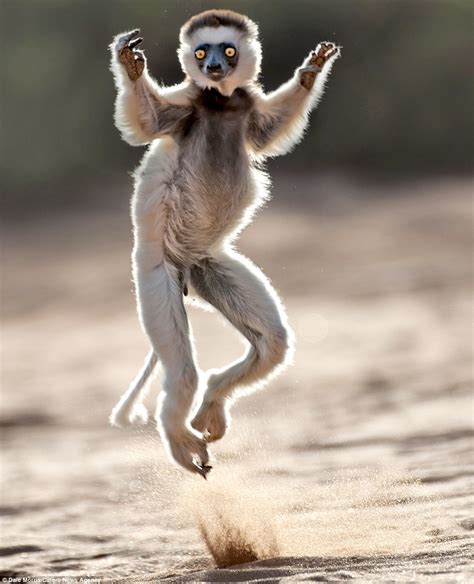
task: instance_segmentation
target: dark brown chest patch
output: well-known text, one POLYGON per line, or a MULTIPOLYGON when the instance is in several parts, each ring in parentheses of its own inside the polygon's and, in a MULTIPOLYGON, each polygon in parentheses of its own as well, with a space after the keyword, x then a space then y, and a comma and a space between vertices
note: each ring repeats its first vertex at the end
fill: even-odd
POLYGON ((197 103, 198 108, 203 110, 207 113, 224 113, 237 115, 241 115, 249 112, 252 107, 254 102, 252 98, 245 89, 237 88, 231 96, 225 96, 215 89, 206 89, 201 92, 198 98, 197 103))

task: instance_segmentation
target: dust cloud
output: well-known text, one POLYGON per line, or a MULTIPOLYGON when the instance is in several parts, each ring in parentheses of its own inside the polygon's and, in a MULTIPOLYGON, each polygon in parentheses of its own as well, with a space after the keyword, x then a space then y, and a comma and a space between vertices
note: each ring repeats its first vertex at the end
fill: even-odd
POLYGON ((331 481, 309 485, 308 479, 298 481, 297 476, 291 483, 274 476, 267 476, 251 483, 241 476, 213 471, 207 483, 188 481, 178 502, 187 517, 192 517, 201 538, 218 567, 225 567, 257 560, 287 556, 349 557, 411 552, 422 546, 428 537, 437 531, 435 517, 426 517, 418 507, 427 501, 422 485, 418 482, 386 470, 362 469, 356 472, 341 473, 331 481))

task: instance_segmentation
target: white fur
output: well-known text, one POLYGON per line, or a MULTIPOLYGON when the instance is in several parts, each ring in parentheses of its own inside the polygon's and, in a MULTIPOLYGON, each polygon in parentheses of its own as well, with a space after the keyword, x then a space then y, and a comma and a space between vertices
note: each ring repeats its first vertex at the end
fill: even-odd
POLYGON ((206 88, 215 87, 224 95, 230 96, 237 87, 245 87, 248 83, 257 78, 260 72, 261 60, 261 46, 257 38, 249 36, 231 27, 222 27, 216 28, 204 27, 189 37, 181 35, 181 42, 178 52, 179 58, 183 71, 201 87, 206 88), (213 81, 201 72, 195 58, 194 53, 197 46, 205 43, 214 44, 223 42, 231 43, 236 46, 239 57, 238 67, 227 77, 221 81, 213 81))
POLYGON ((255 24, 248 37, 231 27, 203 28, 189 38, 182 34, 179 57, 187 78, 182 84, 163 89, 150 77, 147 66, 138 81, 131 82, 117 56, 125 35, 119 35, 112 45, 112 68, 118 92, 114 120, 125 140, 132 144, 151 144, 135 176, 135 189, 132 204, 134 234, 133 269, 140 323, 151 344, 151 350, 142 369, 112 412, 111 421, 115 426, 146 419, 146 411, 141 401, 146 382, 159 358, 163 368, 164 380, 156 412, 158 427, 168 452, 177 463, 191 471, 206 474, 208 461, 207 442, 221 438, 230 424, 230 405, 238 396, 262 386, 285 367, 292 355, 293 337, 278 295, 260 270, 233 249, 233 241, 268 195, 268 177, 249 163, 251 158, 263 158, 287 152, 300 140, 307 125, 310 112, 322 95, 324 82, 338 53, 323 68, 311 90, 304 89, 300 81, 302 68, 296 70, 293 78, 272 94, 265 95, 256 82, 260 70, 261 52, 255 24), (183 161, 179 143, 173 138, 173 118, 166 124, 163 120, 171 108, 177 117, 188 114, 201 88, 216 87, 222 94, 231 96, 237 87, 245 88, 255 100, 252 122, 247 128, 248 140, 242 147, 246 152, 235 152, 232 169, 220 168, 215 173, 205 158, 207 125, 194 138, 183 161), (216 307, 251 343, 242 358, 224 368, 202 375, 196 363, 192 333, 183 303, 183 278, 204 301, 216 307), (214 83, 201 74, 194 58, 195 45, 202 42, 233 42, 239 50, 239 61, 236 69, 224 82, 214 83))
POLYGON ((259 159, 281 155, 288 153, 301 141, 308 126, 310 113, 318 104, 323 96, 326 82, 335 61, 340 55, 339 50, 328 61, 318 75, 310 92, 300 85, 300 72, 307 67, 311 58, 311 54, 307 57, 302 66, 296 70, 292 78, 275 91, 265 94, 257 89, 255 93, 257 101, 257 106, 263 117, 285 116, 286 122, 269 143, 264 148, 254 152, 255 157, 259 159))
POLYGON ((152 349, 147 356, 144 365, 112 411, 110 418, 110 423, 115 426, 120 427, 124 427, 130 423, 139 423, 146 424, 148 417, 148 413, 142 401, 145 396, 146 385, 158 361, 158 357, 152 349))
POLYGON ((191 37, 189 41, 189 45, 194 46, 207 43, 211 44, 230 43, 238 44, 245 35, 232 27, 228 26, 222 26, 217 28, 211 27, 204 27, 196 31, 191 37))

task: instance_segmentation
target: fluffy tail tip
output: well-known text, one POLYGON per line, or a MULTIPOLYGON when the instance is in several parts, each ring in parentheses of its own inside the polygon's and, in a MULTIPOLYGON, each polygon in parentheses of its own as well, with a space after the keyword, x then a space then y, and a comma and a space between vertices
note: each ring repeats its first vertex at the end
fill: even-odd
POLYGON ((131 408, 118 405, 113 409, 109 419, 110 424, 115 427, 123 428, 131 424, 136 424, 145 425, 148 420, 148 412, 146 408, 143 404, 138 404, 131 408))

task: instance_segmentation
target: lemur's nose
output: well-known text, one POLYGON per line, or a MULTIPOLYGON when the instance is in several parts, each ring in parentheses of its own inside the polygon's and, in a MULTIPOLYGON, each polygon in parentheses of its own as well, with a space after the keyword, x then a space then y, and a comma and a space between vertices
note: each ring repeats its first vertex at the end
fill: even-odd
POLYGON ((210 72, 219 72, 222 70, 222 66, 221 64, 217 62, 218 63, 209 63, 207 66, 207 70, 210 72))

